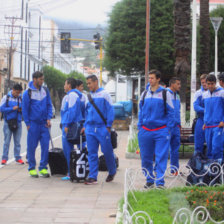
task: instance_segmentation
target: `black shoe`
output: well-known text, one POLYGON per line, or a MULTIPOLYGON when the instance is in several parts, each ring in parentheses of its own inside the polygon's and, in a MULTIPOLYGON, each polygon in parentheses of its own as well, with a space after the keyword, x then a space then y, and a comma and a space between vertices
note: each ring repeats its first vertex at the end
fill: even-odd
POLYGON ((146 182, 146 184, 144 186, 145 189, 152 188, 153 188, 154 184, 155 183, 146 182))
POLYGON ((106 179, 106 182, 110 182, 113 181, 114 177, 115 177, 116 173, 113 175, 111 175, 109 174, 106 179))
POLYGON ((96 180, 93 178, 88 178, 84 183, 87 185, 92 185, 97 184, 97 180, 96 180))

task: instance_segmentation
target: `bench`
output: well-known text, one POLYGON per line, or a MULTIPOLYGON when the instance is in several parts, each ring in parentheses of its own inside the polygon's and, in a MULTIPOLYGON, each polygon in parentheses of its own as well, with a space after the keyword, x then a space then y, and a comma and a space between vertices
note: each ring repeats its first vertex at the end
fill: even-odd
POLYGON ((184 147, 190 145, 194 145, 194 136, 192 132, 192 128, 182 128, 181 126, 180 136, 181 134, 181 144, 183 147, 183 157, 184 155, 184 147))

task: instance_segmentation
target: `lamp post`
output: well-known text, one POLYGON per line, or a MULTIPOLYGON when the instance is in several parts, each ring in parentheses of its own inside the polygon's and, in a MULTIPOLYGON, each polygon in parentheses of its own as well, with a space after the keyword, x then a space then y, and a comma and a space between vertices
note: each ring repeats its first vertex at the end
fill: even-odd
POLYGON ((212 23, 215 33, 215 75, 217 79, 218 67, 218 31, 220 26, 223 19, 222 17, 211 17, 210 19, 212 23))
POLYGON ((190 115, 190 125, 192 125, 193 120, 195 117, 195 113, 193 105, 195 92, 196 92, 196 64, 197 56, 196 58, 197 52, 197 46, 196 48, 197 40, 197 4, 196 0, 193 0, 192 7, 192 48, 191 65, 191 98, 190 115))

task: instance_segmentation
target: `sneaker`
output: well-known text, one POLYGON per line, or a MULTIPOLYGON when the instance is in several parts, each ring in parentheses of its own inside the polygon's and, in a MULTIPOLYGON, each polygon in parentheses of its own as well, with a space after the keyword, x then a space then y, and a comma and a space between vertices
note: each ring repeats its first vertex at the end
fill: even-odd
POLYGON ((24 165, 24 161, 21 159, 17 160, 16 159, 16 163, 23 165, 24 165))
POLYGON ((64 176, 66 177, 62 177, 61 180, 65 181, 70 180, 70 177, 68 176, 64 176))
POLYGON ((154 184, 155 183, 147 182, 146 183, 144 186, 145 189, 152 188, 153 188, 154 184))
POLYGON ((44 177, 45 178, 51 177, 50 176, 47 170, 47 169, 43 169, 39 171, 40 176, 44 177))
POLYGON ((7 162, 8 161, 3 159, 1 163, 2 165, 6 165, 7 162))
POLYGON ((110 182, 113 181, 114 177, 115 177, 116 173, 113 175, 111 175, 109 174, 106 179, 106 182, 110 182))
POLYGON ((159 189, 165 189, 165 186, 163 185, 157 185, 156 188, 159 189))
POLYGON ((93 178, 88 178, 85 182, 86 185, 92 185, 97 184, 97 180, 96 180, 93 178))
POLYGON ((31 177, 38 178, 39 177, 37 172, 34 168, 33 170, 30 170, 29 173, 31 177))

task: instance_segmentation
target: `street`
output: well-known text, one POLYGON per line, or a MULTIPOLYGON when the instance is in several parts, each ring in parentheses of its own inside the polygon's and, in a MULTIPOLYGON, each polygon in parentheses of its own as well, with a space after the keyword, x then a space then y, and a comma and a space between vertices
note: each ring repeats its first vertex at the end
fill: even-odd
MULTIPOLYGON (((51 120, 52 126, 51 130, 52 138, 55 138, 61 135, 61 131, 59 127, 60 123, 60 116, 56 116, 56 118, 51 120)), ((26 152, 26 148, 27 146, 26 142, 27 136, 27 130, 24 122, 22 122, 23 127, 22 131, 21 144, 21 154, 26 152)), ((4 120, 0 121, 0 159, 2 159, 3 150, 4 136, 3 132, 3 128, 4 120)), ((14 149, 13 136, 12 136, 10 145, 9 154, 9 160, 14 158, 14 149)), ((51 146, 50 147, 51 149, 51 146)))

